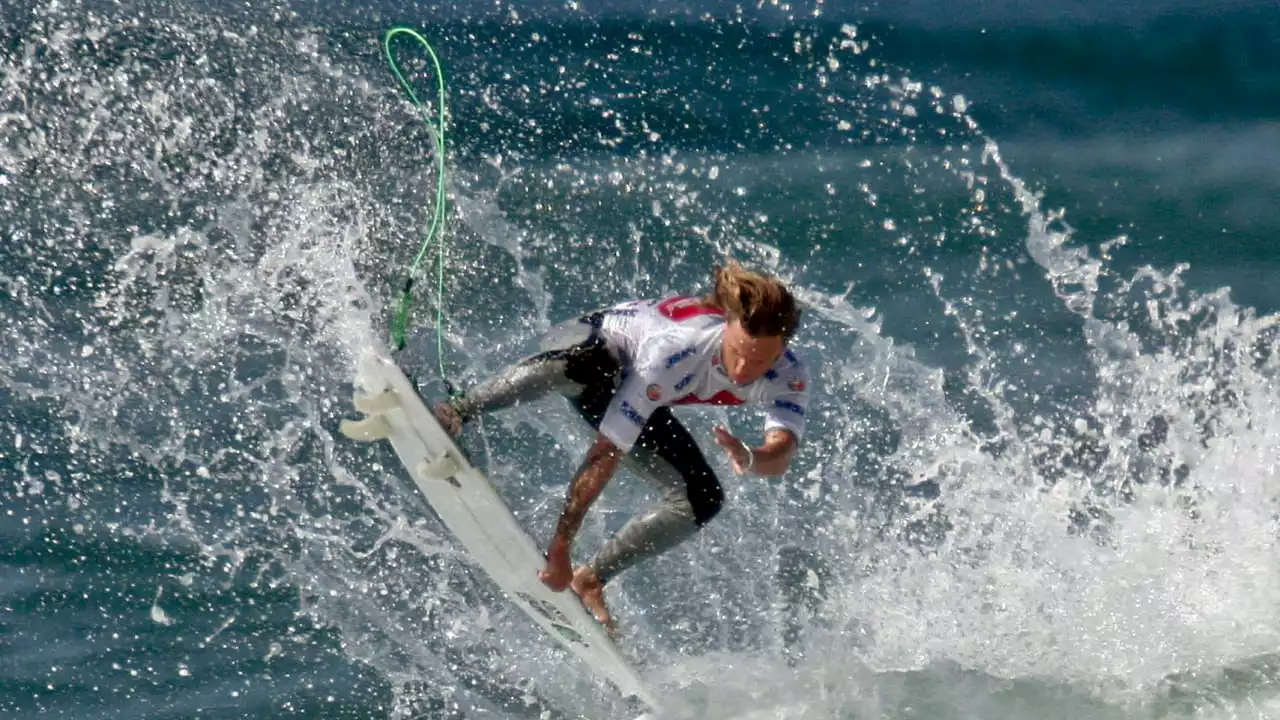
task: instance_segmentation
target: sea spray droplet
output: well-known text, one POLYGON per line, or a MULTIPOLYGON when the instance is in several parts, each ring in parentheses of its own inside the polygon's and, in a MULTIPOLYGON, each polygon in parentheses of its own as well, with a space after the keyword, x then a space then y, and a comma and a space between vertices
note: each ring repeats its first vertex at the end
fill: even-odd
POLYGON ((952 104, 954 109, 957 113, 965 113, 967 110, 967 100, 961 95, 957 94, 953 98, 952 104))
POLYGON ((162 625, 168 626, 173 624, 173 620, 169 618, 163 609, 159 606, 159 602, 162 596, 163 589, 161 587, 157 589, 157 593, 150 612, 150 616, 153 622, 162 625))
POLYGON ((151 618, 155 623, 167 626, 172 624, 173 621, 168 617, 164 610, 157 605, 153 605, 151 611, 151 618))

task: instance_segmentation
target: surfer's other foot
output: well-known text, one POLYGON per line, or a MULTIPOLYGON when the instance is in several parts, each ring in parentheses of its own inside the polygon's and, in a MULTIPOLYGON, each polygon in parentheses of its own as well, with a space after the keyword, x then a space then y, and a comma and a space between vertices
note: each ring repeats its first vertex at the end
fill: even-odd
POLYGON ((449 435, 456 437, 461 433, 462 427, 462 419, 456 408, 451 404, 447 402, 442 402, 436 405, 434 413, 437 420, 449 435))
POLYGON ((583 565, 575 573, 571 585, 574 592, 578 595, 583 606, 590 611, 597 621, 601 623, 610 634, 616 637, 616 628, 605 603, 603 594, 604 586, 594 571, 588 566, 583 565))

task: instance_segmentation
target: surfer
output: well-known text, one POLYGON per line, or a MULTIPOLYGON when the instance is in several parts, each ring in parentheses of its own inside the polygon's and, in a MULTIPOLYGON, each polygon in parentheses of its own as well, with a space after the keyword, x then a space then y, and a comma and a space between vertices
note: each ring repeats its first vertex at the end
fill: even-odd
POLYGON ((753 447, 718 424, 712 432, 737 474, 784 475, 803 433, 809 396, 809 375, 805 365, 788 347, 801 315, 794 297, 778 279, 748 270, 732 261, 715 269, 713 290, 705 296, 676 296, 655 300, 635 300, 593 312, 555 328, 543 339, 543 351, 510 365, 463 395, 437 405, 435 413, 448 432, 457 437, 464 423, 482 413, 530 401, 555 391, 565 396, 597 433, 573 479, 539 578, 555 592, 571 587, 600 623, 614 629, 603 595, 604 584, 639 561, 660 554, 691 537, 717 514, 724 500, 720 483, 692 436, 675 417, 670 407, 691 404, 732 405, 761 404, 766 412, 762 445, 753 447), (661 491, 662 499, 654 508, 633 518, 585 564, 572 571, 570 551, 585 514, 620 465, 624 464, 661 491))

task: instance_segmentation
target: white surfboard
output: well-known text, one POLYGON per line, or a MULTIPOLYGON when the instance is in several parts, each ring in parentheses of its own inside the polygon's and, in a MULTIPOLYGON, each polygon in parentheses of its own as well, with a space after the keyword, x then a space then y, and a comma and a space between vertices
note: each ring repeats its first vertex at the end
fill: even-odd
POLYGON ((474 468, 433 416, 398 366, 384 355, 370 353, 361 358, 355 407, 368 416, 360 420, 343 420, 340 431, 353 440, 368 442, 387 439, 421 492, 470 556, 505 591, 509 599, 570 652, 583 659, 590 669, 610 681, 623 695, 635 697, 656 712, 658 704, 600 624, 583 608, 573 591, 551 592, 536 575, 545 565, 544 557, 483 474, 474 468))

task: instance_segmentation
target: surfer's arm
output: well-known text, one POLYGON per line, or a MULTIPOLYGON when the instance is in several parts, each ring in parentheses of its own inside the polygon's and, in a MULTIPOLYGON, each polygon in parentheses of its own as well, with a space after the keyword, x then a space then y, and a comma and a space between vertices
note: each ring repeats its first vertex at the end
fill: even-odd
POLYGON ((780 476, 786 474, 797 443, 793 432, 784 428, 778 428, 766 431, 764 444, 755 448, 734 435, 724 426, 716 425, 713 430, 717 444, 724 448, 730 457, 734 470, 740 474, 753 474, 763 476, 780 476))
POLYGON ((777 428, 766 432, 764 443, 760 446, 751 449, 754 460, 750 470, 754 474, 765 476, 780 476, 786 474, 797 445, 796 438, 792 431, 782 428, 777 428))
POLYGON ((804 433, 806 416, 810 398, 808 372, 803 366, 796 365, 789 374, 777 379, 778 391, 773 396, 766 412, 763 445, 751 449, 754 459, 751 469, 755 474, 767 476, 780 476, 786 474, 797 447, 804 433))
POLYGON ((562 554, 567 557, 587 511, 616 471, 623 453, 612 441, 599 433, 571 482, 565 502, 550 549, 549 556, 562 554))

